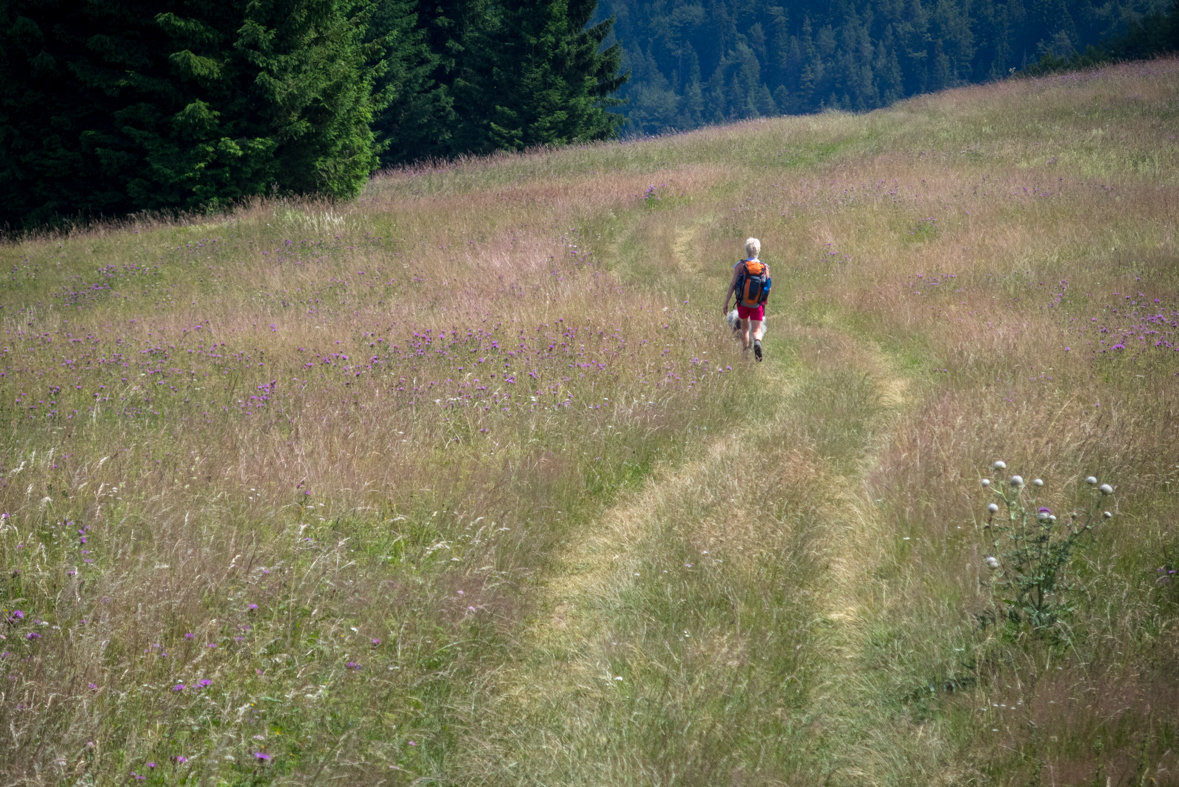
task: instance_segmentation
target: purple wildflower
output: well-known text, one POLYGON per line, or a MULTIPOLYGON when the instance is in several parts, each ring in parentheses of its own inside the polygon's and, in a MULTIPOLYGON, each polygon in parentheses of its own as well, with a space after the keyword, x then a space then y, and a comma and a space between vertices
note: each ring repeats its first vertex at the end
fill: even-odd
POLYGON ((186 687, 183 683, 179 683, 171 689, 175 692, 179 692, 183 691, 186 687))
POLYGON ((255 752, 253 756, 260 761, 271 761, 271 756, 264 752, 255 752))
POLYGON ((210 679, 201 679, 198 684, 201 688, 206 688, 210 686, 212 682, 210 679))

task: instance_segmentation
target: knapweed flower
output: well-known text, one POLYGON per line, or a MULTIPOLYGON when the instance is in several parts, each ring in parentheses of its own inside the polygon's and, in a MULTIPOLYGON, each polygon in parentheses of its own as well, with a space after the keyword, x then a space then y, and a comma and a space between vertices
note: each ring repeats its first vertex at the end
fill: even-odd
POLYGON ((1113 489, 1111 485, 1107 484, 1102 484, 1099 488, 1100 492, 1104 495, 1108 495, 1113 493, 1113 489))
POLYGON ((194 639, 194 635, 190 632, 184 635, 185 640, 190 640, 194 639))
POLYGON ((1003 470, 1007 467, 1005 462, 1001 460, 996 460, 993 464, 993 468, 999 470, 1003 470))
POLYGON ((26 635, 26 639, 28 640, 41 639, 41 634, 37 632, 30 632, 26 635))
POLYGON ((353 661, 349 661, 346 665, 347 669, 360 670, 362 666, 358 663, 353 661))
POLYGON ((253 611, 258 609, 258 605, 254 603, 252 603, 247 606, 248 611, 253 611))
POLYGON ((188 761, 186 757, 182 755, 177 755, 172 757, 173 761, 178 764, 182 764, 188 761))
POLYGON ((1098 482, 1096 477, 1092 476, 1088 476, 1085 480, 1087 484, 1091 486, 1095 486, 1098 482))
POLYGON ((1010 480, 1010 484, 1014 487, 1023 487, 1024 481, 1021 476, 1017 475, 1013 475, 1010 480))
POLYGON ((380 645, 381 641, 380 639, 374 638, 372 641, 372 645, 375 647, 380 645))
POLYGON ((95 683, 91 682, 87 684, 90 690, 98 690, 99 688, 95 683))
POLYGON ((994 514, 998 512, 999 508, 997 504, 992 503, 987 506, 988 513, 994 514))
POLYGON ((20 610, 14 610, 10 617, 10 621, 15 621, 23 619, 25 616, 24 612, 20 610))
POLYGON ((203 679, 198 682, 198 685, 202 688, 206 688, 211 686, 212 681, 209 679, 203 679))
POLYGON ((271 761, 271 756, 264 752, 255 752, 253 755, 256 760, 263 761, 271 761))
POLYGON ((157 767, 157 764, 154 762, 149 762, 145 765, 150 769, 153 769, 157 767))
POLYGON ((175 692, 180 692, 182 691, 187 687, 182 683, 178 683, 171 689, 175 692))
POLYGON ((996 557, 991 556, 985 557, 985 562, 988 567, 992 569, 998 569, 1000 564, 996 557))

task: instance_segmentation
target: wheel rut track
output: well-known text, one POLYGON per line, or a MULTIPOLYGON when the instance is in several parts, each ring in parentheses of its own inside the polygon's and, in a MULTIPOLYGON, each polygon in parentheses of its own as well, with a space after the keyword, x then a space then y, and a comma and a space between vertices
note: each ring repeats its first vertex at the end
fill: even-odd
MULTIPOLYGON (((752 433, 766 424, 741 422, 725 434, 699 444, 679 465, 658 467, 643 488, 627 495, 568 543, 539 594, 535 615, 516 639, 518 658, 493 676, 496 713, 509 737, 493 745, 497 759, 512 761, 510 780, 502 770, 490 783, 596 783, 590 771, 571 778, 587 760, 604 753, 587 751, 585 742, 599 739, 592 708, 615 692, 608 645, 619 599, 633 583, 642 559, 641 546, 652 539, 660 508, 692 492, 745 451, 752 433), (532 767, 566 777, 537 780, 532 767)), ((821 631, 815 641, 820 666, 805 715, 813 732, 808 771, 831 784, 876 784, 890 754, 874 744, 871 726, 886 722, 863 660, 875 596, 870 558, 885 537, 864 481, 884 446, 889 424, 910 406, 910 382, 877 347, 856 340, 828 325, 822 331, 854 346, 854 367, 871 378, 880 406, 867 443, 862 446, 850 472, 837 473, 829 466, 818 467, 818 478, 825 487, 820 540, 827 567, 819 582, 817 616, 821 631), (869 709, 851 719, 849 708, 869 709)), ((781 364, 769 363, 757 367, 763 384, 777 388, 782 404, 774 419, 798 418, 791 410, 792 394, 818 371, 805 365, 788 376, 781 364)), ((688 276, 701 275, 691 255, 699 223, 677 231, 672 247, 679 271, 688 276)), ((785 335, 792 327, 788 316, 777 320, 785 335)), ((612 752, 609 756, 626 757, 627 752, 612 752)))

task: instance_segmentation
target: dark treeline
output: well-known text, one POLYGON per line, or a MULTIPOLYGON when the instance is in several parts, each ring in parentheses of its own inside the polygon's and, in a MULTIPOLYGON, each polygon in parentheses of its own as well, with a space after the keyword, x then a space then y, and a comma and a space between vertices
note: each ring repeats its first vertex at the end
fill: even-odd
POLYGON ((1055 72, 1085 69, 1112 62, 1146 59, 1164 53, 1179 51, 1179 0, 1176 1, 1169 14, 1153 12, 1138 20, 1131 21, 1124 33, 1095 45, 1088 45, 1084 51, 1076 51, 1066 55, 1059 55, 1050 51, 1045 52, 1040 60, 1017 73, 1021 76, 1033 77, 1055 72))
POLYGON ((633 132, 654 133, 741 118, 822 111, 826 107, 859 111, 880 107, 909 95, 1006 76, 1049 55, 1061 59, 1126 29, 1127 23, 1153 12, 1157 21, 1169 0, 812 0, 781 3, 746 0, 602 0, 598 15, 616 17, 615 32, 624 49, 624 66, 632 71, 630 82, 620 93, 628 102, 624 110, 633 132))
POLYGON ((267 192, 353 196, 378 166, 425 158, 603 139, 614 135, 622 119, 608 109, 618 101, 610 97, 622 83, 619 47, 602 47, 611 23, 591 23, 597 0, 445 0, 418 3, 407 0, 0 0, 0 229, 30 227, 59 220, 121 215, 142 210, 195 210, 267 192))

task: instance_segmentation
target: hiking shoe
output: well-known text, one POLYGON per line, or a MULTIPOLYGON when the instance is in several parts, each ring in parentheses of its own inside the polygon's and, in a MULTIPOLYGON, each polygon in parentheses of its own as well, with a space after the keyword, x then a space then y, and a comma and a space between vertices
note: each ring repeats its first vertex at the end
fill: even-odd
POLYGON ((754 353, 757 361, 760 362, 763 360, 763 353, 761 343, 759 340, 754 342, 754 353))

